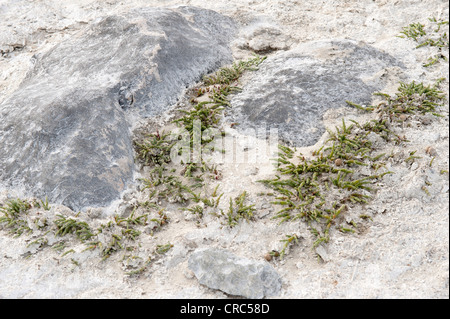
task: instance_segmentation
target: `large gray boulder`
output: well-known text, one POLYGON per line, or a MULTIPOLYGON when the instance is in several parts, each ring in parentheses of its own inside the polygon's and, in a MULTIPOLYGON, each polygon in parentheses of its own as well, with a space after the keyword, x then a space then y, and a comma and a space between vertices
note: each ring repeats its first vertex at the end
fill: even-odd
POLYGON ((231 51, 228 44, 236 29, 231 19, 209 10, 190 7, 173 8, 142 8, 123 15, 109 16, 99 20, 72 38, 61 43, 43 55, 37 57, 34 65, 17 91, 0 104, 0 186, 24 189, 27 194, 39 197, 48 196, 51 201, 64 204, 77 210, 92 206, 105 206, 118 197, 133 177, 134 163, 131 136, 131 119, 159 115, 174 103, 187 86, 201 79, 204 74, 232 61, 231 51))
POLYGON ((346 100, 362 104, 370 102, 373 92, 383 89, 386 84, 385 71, 391 68, 404 68, 402 64, 390 55, 368 45, 348 40, 323 40, 304 43, 294 49, 274 55, 265 61, 257 72, 252 72, 242 92, 234 96, 231 102, 233 107, 229 112, 229 121, 238 123, 237 129, 243 131, 262 127, 271 128, 277 128, 281 139, 296 146, 313 146, 325 131, 322 121, 322 117, 326 110, 346 106, 346 100))
POLYGON ((218 289, 228 294, 238 296, 254 299, 259 299, 279 295, 282 283, 280 277, 273 267, 266 262, 260 261, 256 261, 236 256, 226 250, 211 248, 203 248, 195 250, 190 257, 188 263, 189 269, 193 271, 200 283, 212 289, 218 289))

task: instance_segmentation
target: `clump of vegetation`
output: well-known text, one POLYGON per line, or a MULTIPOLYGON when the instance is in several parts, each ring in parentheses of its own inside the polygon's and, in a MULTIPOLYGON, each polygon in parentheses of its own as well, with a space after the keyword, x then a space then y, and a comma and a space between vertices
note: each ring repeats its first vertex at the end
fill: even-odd
MULTIPOLYGON (((153 218, 147 213, 137 215, 134 210, 129 217, 125 217, 113 216, 109 222, 95 229, 87 222, 77 216, 73 217, 65 216, 61 214, 57 214, 55 219, 50 221, 46 219, 44 224, 37 216, 41 213, 36 210, 30 213, 32 208, 49 209, 48 200, 39 202, 34 200, 33 202, 19 199, 14 199, 7 202, 4 206, 0 207, 0 212, 4 214, 0 218, 0 223, 5 229, 9 229, 12 234, 19 236, 25 233, 32 234, 33 230, 28 223, 38 222, 38 227, 34 229, 39 231, 40 236, 30 242, 27 246, 36 245, 40 250, 49 244, 48 235, 62 238, 51 246, 54 250, 60 252, 62 257, 75 253, 74 249, 70 248, 70 241, 64 238, 71 236, 86 246, 85 250, 98 250, 103 260, 110 258, 112 255, 121 251, 125 252, 134 251, 139 248, 135 242, 149 224, 153 222, 155 226, 151 229, 151 233, 160 229, 170 221, 168 217, 161 209, 153 218)), ((158 251, 161 255, 171 247, 159 247, 158 251)))
POLYGON ((148 231, 151 235, 169 222, 169 219, 165 213, 161 210, 157 212, 156 217, 152 218, 149 214, 145 213, 137 216, 135 209, 129 217, 120 217, 116 215, 111 221, 106 224, 102 224, 97 230, 97 235, 102 234, 102 240, 93 241, 89 244, 92 249, 101 248, 102 260, 108 259, 114 254, 120 251, 133 251, 137 248, 136 241, 141 235, 144 229, 152 223, 154 226, 148 231))
MULTIPOLYGON (((223 67, 212 75, 204 77, 203 85, 207 87, 194 89, 194 96, 199 97, 204 95, 208 95, 208 101, 199 102, 194 98, 190 101, 193 105, 193 109, 188 111, 181 111, 186 115, 173 121, 181 125, 193 136, 194 123, 197 121, 201 124, 201 133, 210 128, 217 128, 221 118, 222 112, 225 108, 231 106, 228 97, 231 93, 239 92, 241 90, 237 82, 244 72, 248 70, 257 70, 257 67, 267 58, 256 55, 255 57, 246 61, 235 62, 231 67, 223 67)), ((201 143, 207 143, 210 141, 206 140, 201 143)))
POLYGON ((310 225, 311 232, 317 237, 314 246, 329 240, 329 232, 332 225, 339 224, 338 219, 348 208, 347 203, 358 204, 366 204, 371 197, 370 193, 374 190, 371 185, 389 172, 362 177, 352 168, 359 166, 371 166, 374 152, 371 143, 367 138, 368 132, 361 130, 354 124, 347 126, 344 120, 341 128, 337 127, 335 132, 330 132, 330 139, 326 142, 332 145, 314 152, 314 159, 308 159, 301 154, 297 158, 298 163, 294 162, 293 157, 294 151, 286 146, 280 146, 280 151, 277 163, 277 171, 281 174, 272 179, 260 181, 279 194, 272 203, 284 207, 273 217, 281 222, 292 221, 299 219, 304 220, 310 225))
MULTIPOLYGON (((378 172, 384 165, 383 160, 387 155, 378 151, 371 141, 370 134, 376 133, 388 142, 403 143, 407 141, 394 132, 396 123, 402 123, 407 120, 402 116, 419 116, 429 113, 439 116, 438 110, 446 98, 438 88, 439 83, 427 86, 413 82, 408 84, 400 83, 396 97, 381 93, 375 93, 384 100, 377 106, 364 107, 348 101, 348 104, 366 112, 377 114, 378 119, 362 124, 352 120, 349 125, 343 118, 341 126, 336 126, 334 130, 327 129, 329 137, 321 148, 312 152, 312 157, 308 158, 302 154, 295 156, 296 151, 280 144, 276 167, 278 173, 274 178, 259 181, 276 192, 275 200, 271 203, 282 207, 273 218, 283 222, 301 220, 307 222, 312 233, 316 238, 313 246, 316 247, 322 243, 327 243, 330 238, 330 231, 333 227, 342 232, 355 232, 357 225, 353 220, 349 222, 342 218, 353 206, 369 204, 376 189, 375 184, 391 171, 378 172), (366 167, 371 174, 364 176, 359 173, 358 167, 366 167)), ((270 256, 284 255, 275 250, 270 256)), ((286 245, 294 241, 294 237, 288 236, 292 240, 286 241, 286 245)), ((406 161, 416 158, 413 153, 406 161)), ((363 219, 368 219, 367 215, 361 215, 363 219)))
POLYGON ((201 203, 192 207, 180 208, 185 211, 189 211, 194 214, 199 218, 202 218, 205 213, 208 212, 212 215, 225 220, 228 227, 233 227, 239 224, 242 220, 253 221, 256 210, 253 205, 248 205, 248 193, 245 191, 235 198, 229 198, 229 204, 228 209, 225 213, 222 209, 218 208, 220 201, 224 194, 225 193, 217 194, 218 185, 213 193, 209 196, 204 197, 200 194, 192 194, 194 195, 192 199, 195 203, 201 203))
POLYGON ((288 234, 290 235, 285 235, 285 239, 280 240, 283 244, 281 251, 275 250, 273 250, 268 253, 264 256, 266 260, 270 262, 271 261, 275 258, 279 258, 282 261, 290 248, 298 243, 299 237, 297 234, 288 234))
MULTIPOLYGON (((217 127, 221 118, 222 111, 224 110, 224 105, 228 105, 228 102, 226 98, 232 91, 236 91, 236 89, 232 90, 230 86, 225 89, 221 89, 220 93, 215 99, 215 101, 205 101, 198 103, 194 105, 192 110, 188 111, 182 111, 185 115, 182 117, 174 121, 174 122, 182 125, 190 134, 192 139, 194 132, 194 127, 196 123, 200 123, 201 127, 201 132, 203 132, 207 129, 213 127, 217 127)), ((200 142, 205 144, 205 141, 200 142)), ((197 100, 193 100, 194 103, 197 100)))
POLYGON ((442 116, 437 112, 437 108, 443 106, 446 99, 445 94, 439 90, 439 86, 443 79, 439 79, 434 85, 425 85, 422 83, 417 83, 414 81, 408 84, 401 82, 395 97, 384 93, 375 93, 374 95, 379 96, 384 100, 376 106, 363 107, 360 105, 347 101, 348 104, 364 111, 372 112, 374 111, 379 114, 379 120, 393 122, 404 122, 409 115, 423 115, 430 113, 438 117, 442 116))
POLYGON ((27 213, 28 210, 32 208, 32 206, 28 201, 19 199, 12 199, 12 200, 7 201, 6 206, 0 207, 0 211, 6 216, 8 216, 12 218, 17 218, 22 214, 27 213))
POLYGON ((357 108, 366 112, 372 112, 377 114, 377 119, 369 121, 362 126, 357 126, 366 131, 370 131, 380 135, 385 141, 393 141, 397 144, 407 142, 406 137, 396 134, 393 128, 399 125, 403 125, 412 119, 425 115, 429 113, 437 117, 442 117, 438 110, 445 104, 446 98, 444 93, 439 90, 439 86, 443 79, 440 79, 432 85, 426 85, 413 81, 407 84, 401 82, 398 88, 398 92, 395 96, 391 96, 385 93, 374 93, 375 96, 381 97, 382 101, 377 106, 368 106, 364 107, 353 102, 347 101, 349 105, 357 108))
POLYGON ((229 208, 226 214, 222 211, 221 213, 227 220, 227 225, 230 227, 237 225, 240 221, 242 219, 249 221, 254 219, 254 214, 256 210, 253 205, 246 205, 246 201, 248 195, 246 191, 243 191, 239 196, 234 199, 234 203, 232 198, 229 199, 229 208))
POLYGON ((7 229, 9 229, 11 234, 13 234, 17 237, 21 236, 24 232, 28 233, 32 231, 28 224, 27 220, 23 218, 33 206, 27 201, 19 199, 14 199, 9 201, 8 201, 4 207, 0 207, 0 212, 4 213, 0 218, 0 224, 7 229))
POLYGON ((292 234, 294 235, 286 235, 286 239, 280 241, 284 242, 283 248, 282 249, 280 253, 280 259, 283 259, 289 246, 293 245, 297 243, 299 238, 297 234, 292 234))
POLYGON ((131 277, 141 276, 148 268, 149 265, 153 262, 155 262, 173 248, 174 245, 170 243, 165 244, 157 245, 152 254, 148 256, 146 260, 138 256, 133 255, 124 257, 124 259, 127 258, 127 261, 131 260, 136 261, 129 265, 128 261, 125 266, 126 269, 131 268, 132 270, 127 271, 126 274, 131 277))
POLYGON ((170 162, 170 152, 175 142, 169 139, 169 133, 162 132, 162 133, 157 132, 154 134, 149 134, 145 140, 141 143, 137 141, 134 142, 137 155, 138 159, 145 165, 151 166, 158 165, 162 165, 170 162))
POLYGON ((132 227, 136 225, 146 225, 146 224, 148 220, 148 214, 144 214, 140 216, 135 217, 135 211, 134 209, 130 216, 126 218, 124 217, 120 217, 116 215, 114 218, 115 221, 118 226, 122 226, 123 223, 127 228, 132 227))
POLYGON ((103 256, 102 260, 106 260, 108 258, 114 253, 124 249, 122 242, 123 237, 117 234, 112 234, 111 237, 110 242, 105 245, 101 252, 102 256, 103 256))
POLYGON ((33 199, 31 204, 33 207, 42 208, 47 211, 49 211, 51 208, 48 201, 48 197, 45 197, 44 201, 43 199, 37 200, 39 199, 33 199))
POLYGON ((213 85, 217 84, 224 85, 229 85, 237 81, 241 77, 244 72, 248 70, 255 71, 260 64, 267 58, 264 56, 255 55, 255 58, 244 61, 240 61, 236 62, 230 67, 226 67, 222 68, 218 71, 212 75, 204 77, 204 83, 207 85, 213 85))
POLYGON ((173 246, 173 244, 169 243, 167 244, 161 245, 157 245, 157 247, 155 251, 158 255, 163 255, 167 253, 173 246))
POLYGON ((408 26, 403 28, 402 32, 399 33, 403 34, 398 37, 405 38, 410 38, 418 42, 420 38, 428 34, 425 30, 425 25, 420 23, 413 23, 408 26))
POLYGON ((428 63, 424 63, 424 67, 428 67, 437 63, 441 60, 448 61, 449 38, 447 33, 449 22, 441 19, 438 20, 434 17, 429 19, 430 23, 428 27, 421 23, 413 23, 406 27, 404 27, 399 37, 412 39, 419 44, 415 47, 418 48, 428 46, 438 48, 438 53, 428 59, 428 63), (445 56, 445 50, 447 51, 445 56))
POLYGON ((83 242, 90 239, 94 234, 87 223, 83 221, 79 221, 62 215, 58 215, 59 218, 54 222, 56 227, 56 231, 55 236, 64 236, 67 234, 74 234, 83 242))
MULTIPOLYGON (((185 203, 189 200, 189 191, 191 191, 191 188, 184 184, 180 177, 168 172, 166 168, 159 166, 150 172, 149 177, 142 179, 144 185, 143 189, 147 189, 151 190, 149 197, 149 200, 153 200, 158 202, 162 199, 164 199, 172 202, 185 203)), ((192 188, 201 187, 203 184, 192 185, 192 188)))

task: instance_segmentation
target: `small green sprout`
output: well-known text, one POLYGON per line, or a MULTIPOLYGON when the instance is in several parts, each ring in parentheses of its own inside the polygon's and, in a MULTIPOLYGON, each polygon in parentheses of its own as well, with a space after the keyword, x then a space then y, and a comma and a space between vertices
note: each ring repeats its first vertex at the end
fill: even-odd
POLYGON ((295 234, 291 235, 286 235, 286 239, 280 240, 285 243, 284 244, 282 249, 280 253, 280 259, 283 259, 286 254, 286 251, 288 247, 298 243, 299 236, 295 234))
POLYGON ((169 244, 161 245, 157 245, 156 251, 155 251, 158 255, 162 255, 167 253, 173 246, 173 244, 167 243, 169 244))

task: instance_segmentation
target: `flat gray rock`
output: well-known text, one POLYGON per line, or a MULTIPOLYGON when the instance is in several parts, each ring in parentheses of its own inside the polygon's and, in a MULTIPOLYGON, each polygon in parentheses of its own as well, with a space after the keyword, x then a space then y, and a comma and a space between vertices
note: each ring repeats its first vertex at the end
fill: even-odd
POLYGON ((242 92, 234 96, 231 102, 232 106, 228 117, 229 121, 238 123, 237 129, 243 131, 262 127, 271 128, 278 128, 280 138, 296 146, 313 146, 325 131, 322 121, 322 117, 326 110, 346 106, 346 100, 361 104, 369 103, 374 92, 382 89, 386 84, 386 80, 383 76, 386 69, 394 67, 403 67, 403 65, 390 55, 368 45, 348 40, 323 41, 306 42, 289 51, 276 54, 265 61, 257 72, 252 72, 242 92))
POLYGON ((134 163, 129 119, 153 116, 163 113, 176 101, 186 87, 201 79, 203 75, 233 60, 228 44, 236 29, 231 19, 209 10, 190 7, 173 8, 141 8, 126 14, 102 18, 72 38, 61 43, 35 60, 34 66, 18 89, 0 105, 0 186, 24 189, 27 194, 39 197, 49 196, 50 201, 63 204, 77 210, 90 206, 104 206, 116 199, 133 178, 134 163))
POLYGON ((281 279, 275 269, 266 262, 252 260, 236 256, 226 250, 209 248, 203 248, 195 251, 190 257, 188 263, 189 269, 193 271, 200 283, 212 289, 218 289, 228 294, 253 299, 260 299, 265 297, 276 296, 280 293, 281 287, 281 279))

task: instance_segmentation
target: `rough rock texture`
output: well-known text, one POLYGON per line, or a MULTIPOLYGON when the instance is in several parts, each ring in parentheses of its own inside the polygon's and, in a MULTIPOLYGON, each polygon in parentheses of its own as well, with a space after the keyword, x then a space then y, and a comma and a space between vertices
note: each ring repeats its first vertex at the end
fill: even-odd
POLYGON ((265 54, 279 50, 287 50, 291 46, 293 41, 289 36, 284 33, 282 28, 275 23, 263 17, 258 17, 249 22, 246 26, 241 29, 239 35, 234 44, 240 49, 252 51, 259 54, 265 54))
POLYGON ((17 91, 0 105, 0 186, 24 187, 31 195, 41 197, 48 196, 51 201, 64 204, 74 209, 81 209, 88 206, 103 206, 116 199, 133 176, 133 156, 130 129, 127 113, 142 117, 157 115, 168 109, 187 86, 198 80, 205 74, 232 60, 228 43, 234 31, 234 25, 230 19, 212 11, 190 7, 180 7, 172 9, 141 8, 124 15, 109 16, 99 20, 83 31, 36 58, 34 65, 17 91))
POLYGON ((279 295, 281 288, 281 278, 273 268, 267 263, 261 262, 257 262, 244 258, 238 257, 225 250, 207 248, 205 249, 199 249, 193 253, 189 259, 189 267, 194 273, 200 283, 214 289, 218 289, 232 295, 242 296, 248 298, 257 299, 279 295))
MULTIPOLYGON (((136 240, 127 242, 124 248, 137 247, 132 251, 125 249, 117 251, 104 261, 102 251, 110 241, 103 237, 105 246, 88 250, 91 241, 83 243, 73 234, 54 238, 54 232, 38 228, 46 219, 51 226, 59 214, 73 217, 78 213, 50 202, 50 212, 35 207, 25 217, 34 232, 17 237, 0 225, 0 299, 70 298, 75 299, 162 299, 192 299, 223 299, 230 304, 237 298, 200 284, 188 266, 188 259, 196 249, 216 247, 227 250, 238 256, 264 261, 264 256, 271 250, 282 250, 286 234, 297 234, 303 238, 287 249, 284 260, 273 259, 270 263, 281 276, 283 283, 280 295, 271 298, 301 299, 449 299, 449 175, 440 171, 449 171, 449 102, 439 110, 444 117, 429 116, 430 122, 412 121, 396 131, 411 142, 394 145, 381 138, 368 137, 381 152, 387 154, 385 170, 393 171, 374 185, 378 190, 368 205, 356 205, 344 217, 343 224, 354 215, 358 233, 332 231, 330 241, 320 249, 311 249, 316 239, 307 223, 299 219, 282 223, 274 217, 281 208, 271 204, 274 198, 259 195, 268 191, 260 181, 278 174, 271 163, 230 163, 220 168, 222 179, 208 182, 207 194, 211 194, 218 185, 218 194, 224 193, 218 208, 227 213, 230 198, 234 199, 245 190, 257 210, 254 221, 241 223, 233 228, 225 227, 223 219, 206 213, 201 220, 189 211, 182 211, 171 205, 162 206, 170 221, 152 236, 148 230, 154 223, 137 227, 143 232, 136 240), (157 245, 174 244, 173 248, 163 255, 154 254, 157 245), (132 276, 126 274, 147 262, 150 255, 152 259, 143 273, 132 276), (64 240, 66 247, 59 251, 54 243, 64 240), (413 151, 418 158, 411 161, 404 161, 413 151), (431 145, 438 155, 427 154, 426 150, 431 145), (359 219, 360 214, 369 215, 370 219, 359 219), (431 167, 429 162, 436 156, 431 167)), ((390 84, 381 92, 395 94, 399 80, 408 83, 413 80, 427 85, 444 76, 443 89, 448 98, 449 64, 444 61, 426 69, 422 66, 429 58, 440 52, 438 48, 416 48, 416 41, 397 37, 404 27, 412 23, 430 24, 429 17, 449 19, 449 0, 427 0, 379 1, 255 0, 82 0, 60 1, 0 0, 0 56, 0 77, 0 104, 16 90, 28 70, 31 56, 43 54, 63 40, 68 39, 100 17, 120 14, 134 8, 180 5, 193 5, 216 11, 231 17, 240 25, 244 50, 232 46, 235 59, 246 59, 256 47, 249 47, 253 30, 265 28, 278 29, 293 40, 291 47, 310 41, 344 38, 363 41, 400 59, 408 68, 388 75, 390 84)), ((362 124, 376 117, 351 108, 329 109, 324 116, 324 125, 332 129, 343 121, 355 120, 362 124)), ((93 230, 111 222, 117 226, 113 216, 105 216, 100 208, 78 215, 78 220, 87 222, 93 230)), ((148 201, 148 192, 139 191, 122 194, 123 208, 148 201)), ((0 206, 21 195, 14 191, 0 191, 0 206)), ((140 206, 133 216, 150 213, 149 218, 158 217, 159 209, 140 206)), ((323 145, 320 140, 316 146, 297 149, 307 157, 323 145)), ((269 44, 284 36, 266 32, 264 37, 257 35, 255 39, 270 39, 269 44)), ((180 317, 180 307, 165 308, 165 316, 180 317)), ((236 149, 257 148, 242 138, 237 140, 236 149)), ((302 301, 292 302, 294 309, 285 308, 287 317, 302 301)), ((368 167, 354 166, 355 173, 364 173, 368 167)), ((243 89, 250 82, 242 80, 243 89)), ((121 217, 128 216, 125 208, 121 217)), ((440 51, 448 56, 448 50, 440 51)))
POLYGON ((368 45, 348 40, 323 40, 304 43, 298 47, 287 52, 278 54, 268 59, 261 66, 260 70, 251 75, 243 91, 232 100, 233 110, 230 114, 230 121, 240 123, 238 129, 256 128, 262 126, 278 129, 281 138, 297 146, 307 146, 315 144, 325 131, 322 122, 322 117, 327 109, 345 106, 346 99, 356 103, 367 103, 371 101, 372 93, 383 88, 385 84, 387 69, 395 67, 402 67, 401 63, 388 54, 368 45))

